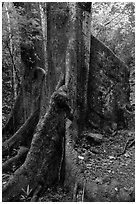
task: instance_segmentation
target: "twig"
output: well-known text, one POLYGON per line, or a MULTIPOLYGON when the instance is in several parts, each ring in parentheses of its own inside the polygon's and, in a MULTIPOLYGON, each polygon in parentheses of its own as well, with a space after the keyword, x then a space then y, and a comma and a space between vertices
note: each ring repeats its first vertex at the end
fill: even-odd
POLYGON ((65 140, 63 136, 62 141, 62 152, 60 164, 59 169, 59 179, 58 177, 59 183, 61 179, 61 175, 62 167, 63 163, 65 154, 65 148, 64 150, 65 146, 65 143, 64 145, 65 140))
POLYGON ((82 194, 82 202, 84 202, 84 198, 85 190, 85 184, 86 182, 84 180, 84 184, 82 194))
POLYGON ((97 33, 96 37, 98 37, 99 34, 103 31, 104 27, 108 26, 108 25, 120 15, 124 12, 125 9, 122 10, 122 11, 109 21, 103 25, 103 29, 99 29, 101 30, 97 33))
POLYGON ((120 15, 122 14, 124 10, 121 12, 109 21, 103 26, 106 26, 112 22, 114 20, 120 15))
POLYGON ((78 185, 76 181, 75 184, 73 192, 73 202, 76 202, 77 198, 77 191, 78 185))
POLYGON ((134 143, 135 145, 135 139, 133 138, 129 138, 126 143, 124 148, 122 152, 117 154, 116 156, 118 157, 122 155, 126 152, 128 146, 129 149, 134 143), (129 145, 130 140, 131 142, 129 145))

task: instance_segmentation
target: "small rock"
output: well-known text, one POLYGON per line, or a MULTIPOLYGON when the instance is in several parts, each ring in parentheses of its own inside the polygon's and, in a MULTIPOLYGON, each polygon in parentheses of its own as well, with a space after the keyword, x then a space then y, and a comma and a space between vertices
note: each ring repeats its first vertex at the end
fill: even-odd
POLYGON ((102 184, 103 182, 103 181, 102 177, 97 177, 95 180, 96 183, 102 184))
POLYGON ((86 186, 86 190, 89 195, 91 198, 92 199, 96 199, 98 195, 98 185, 95 183, 88 183, 86 186))
POLYGON ((102 185, 102 189, 104 190, 104 193, 107 193, 109 188, 111 187, 107 184, 109 183, 106 183, 102 185))
POLYGON ((118 189, 119 188, 115 187, 115 191, 118 191, 118 189))
POLYGON ((110 161, 111 160, 115 159, 115 156, 109 156, 110 161))
POLYGON ((111 183, 111 187, 115 188, 118 187, 119 183, 116 179, 112 179, 111 183))
POLYGON ((112 129, 115 130, 117 129, 117 123, 113 122, 112 125, 112 129))
POLYGON ((130 157, 130 155, 127 151, 124 155, 126 158, 130 157))
POLYGON ((92 155, 91 156, 91 152, 88 151, 84 153, 84 156, 85 160, 89 160, 89 159, 92 155))
POLYGON ((126 190, 123 189, 125 188, 121 188, 119 191, 119 198, 121 202, 129 202, 131 200, 131 196, 129 194, 126 190))
POLYGON ((108 194, 111 199, 115 197, 117 192, 116 192, 115 188, 110 187, 108 190, 108 194))
POLYGON ((118 186, 119 184, 117 180, 116 179, 112 179, 111 183, 108 190, 108 194, 111 199, 114 199, 115 198, 118 191, 118 186))
POLYGON ((104 174, 103 181, 104 183, 109 182, 110 182, 110 177, 107 173, 105 176, 104 174))
POLYGON ((94 154, 99 154, 99 150, 95 149, 96 148, 91 148, 90 151, 94 154))
POLYGON ((134 202, 135 202, 135 188, 133 187, 130 188, 130 193, 129 193, 131 197, 131 201, 134 202))
POLYGON ((87 132, 83 134, 88 138, 86 139, 90 139, 94 141, 99 143, 102 142, 103 136, 102 134, 95 133, 87 132))
POLYGON ((135 190, 134 187, 127 188, 125 187, 124 186, 125 190, 127 190, 131 191, 131 192, 135 190))
POLYGON ((86 164, 86 167, 90 169, 92 166, 92 164, 86 164))

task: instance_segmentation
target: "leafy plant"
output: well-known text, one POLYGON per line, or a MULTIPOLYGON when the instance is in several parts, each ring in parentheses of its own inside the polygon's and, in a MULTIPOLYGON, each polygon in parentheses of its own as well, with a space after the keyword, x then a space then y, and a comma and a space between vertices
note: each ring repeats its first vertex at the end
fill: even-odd
POLYGON ((28 185, 26 190, 24 189, 22 189, 23 193, 24 194, 22 194, 20 199, 22 200, 20 201, 29 201, 31 198, 30 193, 31 195, 32 189, 31 190, 29 185, 28 185))

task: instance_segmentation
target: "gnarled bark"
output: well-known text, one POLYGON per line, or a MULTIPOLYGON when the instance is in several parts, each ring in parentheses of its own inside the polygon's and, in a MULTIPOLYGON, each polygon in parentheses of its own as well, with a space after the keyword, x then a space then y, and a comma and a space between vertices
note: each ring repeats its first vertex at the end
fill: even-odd
POLYGON ((30 149, 26 159, 23 165, 15 172, 14 177, 9 180, 9 181, 3 189, 3 201, 9 201, 21 193, 22 188, 25 189, 29 185, 33 190, 40 184, 44 186, 48 186, 52 184, 57 181, 58 181, 60 165, 61 165, 62 149, 62 143, 63 135, 59 135, 57 130, 60 122, 64 121, 66 117, 68 112, 70 111, 67 104, 68 99, 66 94, 63 90, 54 93, 51 100, 49 109, 42 120, 39 121, 36 132, 33 137, 30 149))

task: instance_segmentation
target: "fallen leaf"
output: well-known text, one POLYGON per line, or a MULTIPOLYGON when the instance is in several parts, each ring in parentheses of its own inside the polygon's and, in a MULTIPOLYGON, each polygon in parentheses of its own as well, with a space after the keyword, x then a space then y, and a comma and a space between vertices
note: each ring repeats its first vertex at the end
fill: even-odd
POLYGON ((115 159, 115 156, 109 156, 109 158, 110 160, 115 159))
POLYGON ((82 156, 78 156, 79 159, 84 160, 84 157, 82 156))

